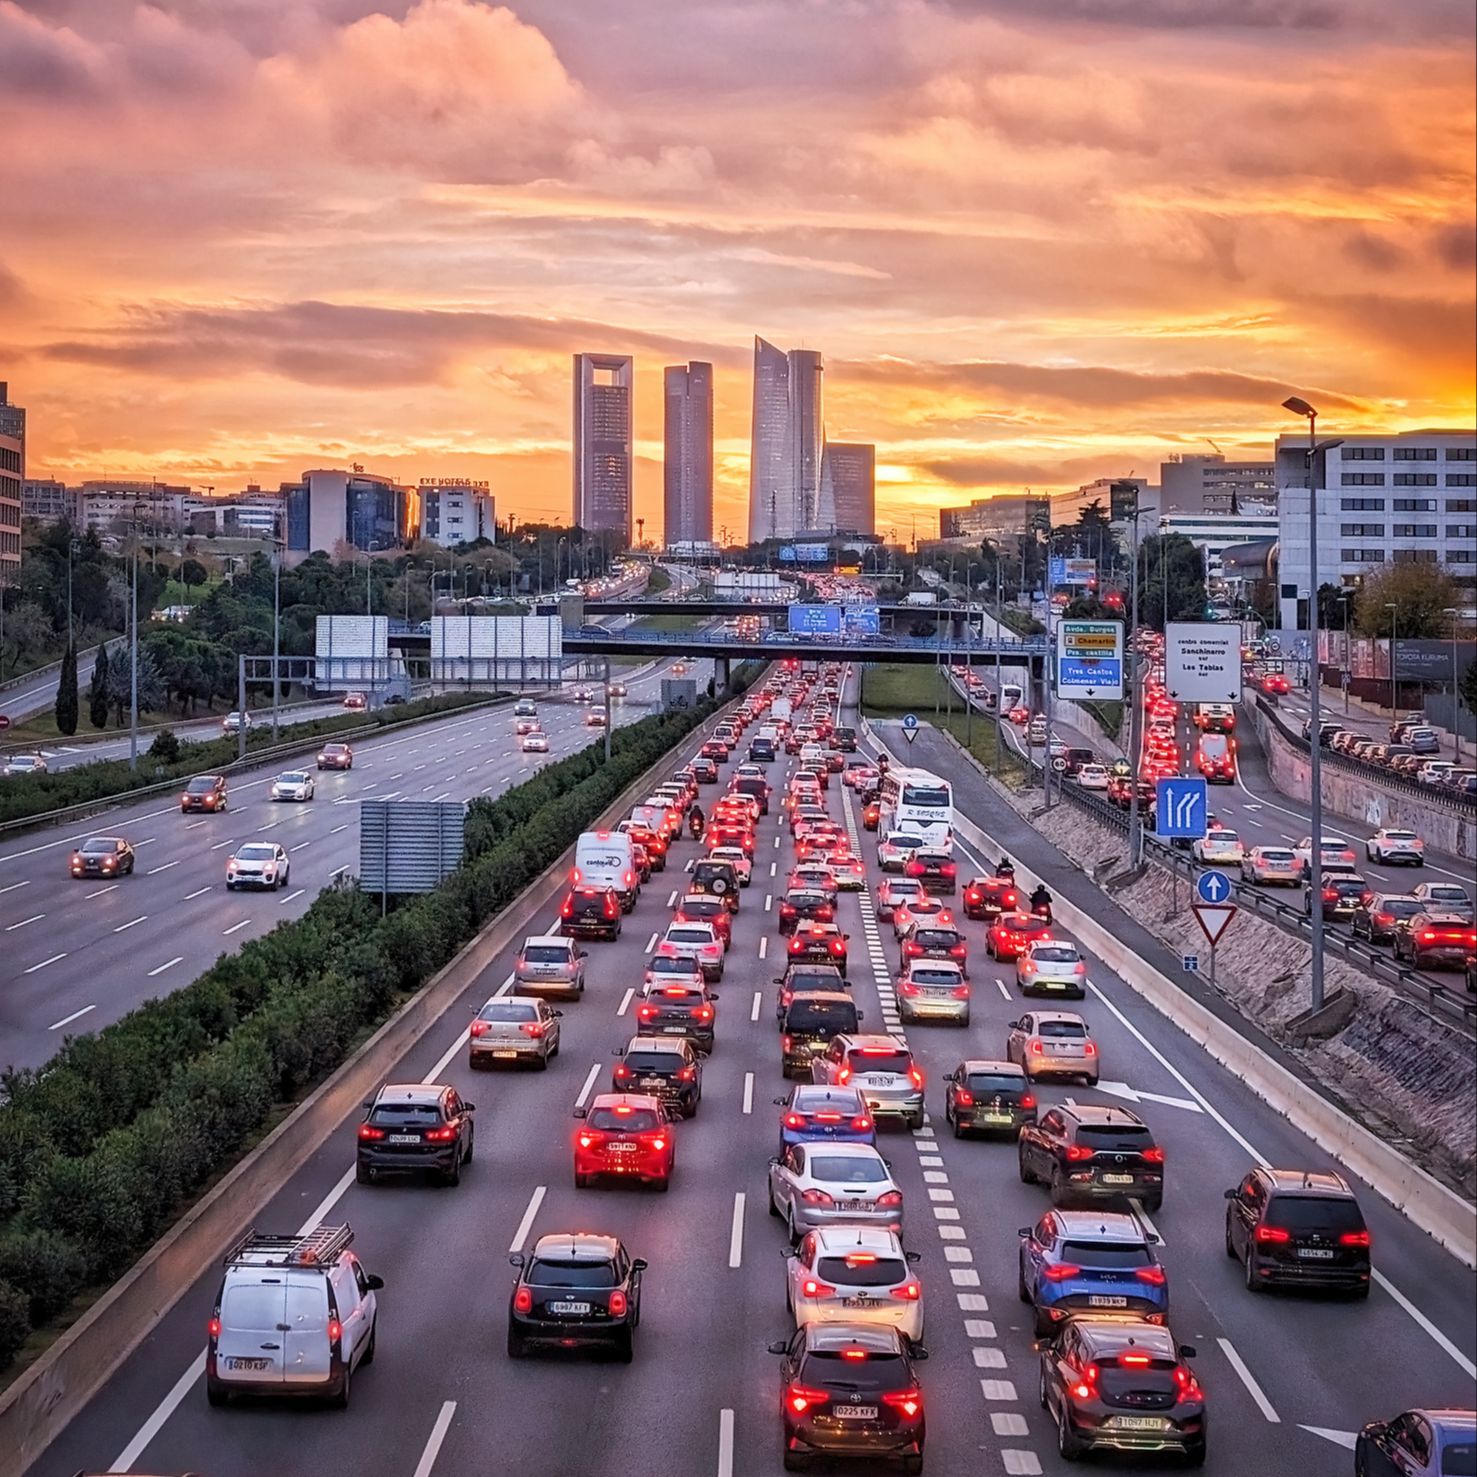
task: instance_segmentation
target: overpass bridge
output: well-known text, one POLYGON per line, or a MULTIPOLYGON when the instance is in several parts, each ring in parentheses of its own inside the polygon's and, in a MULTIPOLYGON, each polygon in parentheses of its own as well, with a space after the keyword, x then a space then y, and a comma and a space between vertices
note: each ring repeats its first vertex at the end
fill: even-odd
MULTIPOLYGON (((583 609, 588 620, 617 615, 652 616, 671 615, 675 612, 711 618, 752 616, 785 619, 792 602, 703 599, 687 599, 667 601, 633 598, 609 600, 585 600, 583 609)), ((987 611, 980 605, 965 606, 956 604, 916 605, 898 602, 879 604, 875 607, 883 618, 918 620, 948 618, 954 623, 978 621, 987 611)), ((858 601, 858 608, 875 608, 858 601)))

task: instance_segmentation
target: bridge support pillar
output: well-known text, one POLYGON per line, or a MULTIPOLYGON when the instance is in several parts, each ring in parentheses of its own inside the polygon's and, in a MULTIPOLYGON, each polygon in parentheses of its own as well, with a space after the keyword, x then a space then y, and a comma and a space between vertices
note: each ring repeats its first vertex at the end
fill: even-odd
POLYGON ((727 695, 730 679, 730 660, 726 657, 719 657, 714 660, 715 677, 714 690, 715 697, 721 697, 727 695))

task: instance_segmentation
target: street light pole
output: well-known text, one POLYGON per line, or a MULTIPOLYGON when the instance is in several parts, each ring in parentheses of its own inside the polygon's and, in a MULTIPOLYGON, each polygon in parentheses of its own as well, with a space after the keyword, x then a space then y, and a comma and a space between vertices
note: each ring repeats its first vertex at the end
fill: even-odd
POLYGON ((1460 769, 1462 756, 1460 722, 1460 708, 1458 698, 1457 669, 1457 621, 1459 613, 1458 608, 1448 607, 1441 612, 1448 617, 1451 647, 1451 673, 1452 717, 1456 765, 1460 769))
POLYGON ((281 547, 274 539, 273 550, 274 579, 272 703, 272 734, 275 742, 279 733, 280 680, 280 591, 281 547))
POLYGON ((1394 602, 1386 602, 1386 607, 1391 613, 1391 637, 1389 657, 1390 668, 1391 718, 1393 724, 1396 720, 1398 701, 1398 693, 1396 659, 1398 611, 1398 604, 1394 602))
POLYGON ((1131 768, 1129 831, 1129 863, 1132 870, 1137 871, 1143 864, 1144 841, 1139 796, 1139 777, 1141 764, 1143 723, 1139 702, 1139 653, 1137 647, 1137 631, 1139 616, 1139 515, 1148 510, 1138 508, 1135 494, 1135 505, 1130 515, 1131 540, 1130 567, 1130 618, 1124 654, 1129 666, 1129 696, 1127 712, 1130 724, 1130 743, 1129 760, 1131 768))
POLYGON ((1339 597, 1343 608, 1341 616, 1342 632, 1342 665, 1341 682, 1343 690, 1344 713, 1347 717, 1350 711, 1349 694, 1351 677, 1350 670, 1350 646, 1348 617, 1348 609, 1351 592, 1345 590, 1339 597))
POLYGON ((139 545, 136 516, 135 529, 131 593, 130 706, 130 769, 136 772, 138 761, 138 558, 139 545))

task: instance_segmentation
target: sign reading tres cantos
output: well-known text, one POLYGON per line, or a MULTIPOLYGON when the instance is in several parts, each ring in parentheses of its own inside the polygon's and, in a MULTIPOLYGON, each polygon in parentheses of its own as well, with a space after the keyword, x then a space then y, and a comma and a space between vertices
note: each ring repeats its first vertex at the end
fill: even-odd
POLYGON ((1057 624, 1056 694, 1062 698, 1121 699, 1123 695, 1123 625, 1114 621, 1062 619, 1057 624))

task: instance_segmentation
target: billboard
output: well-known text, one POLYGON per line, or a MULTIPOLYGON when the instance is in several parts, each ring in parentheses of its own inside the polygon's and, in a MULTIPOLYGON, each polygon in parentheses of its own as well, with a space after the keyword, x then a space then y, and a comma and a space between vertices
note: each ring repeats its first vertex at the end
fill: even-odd
POLYGON ((557 680, 562 658, 562 627, 559 615, 519 616, 432 617, 430 636, 431 678, 439 682, 513 682, 557 680))
POLYGON ((1233 622, 1171 622, 1165 628, 1165 689, 1174 700, 1186 702, 1238 703, 1242 695, 1241 626, 1233 622))
POLYGON ((387 616, 341 615, 321 615, 316 618, 315 685, 320 689, 352 687, 371 687, 387 678, 391 671, 388 646, 389 620, 387 616))
POLYGON ((1124 627, 1119 621, 1061 619, 1057 624, 1056 694, 1062 698, 1121 699, 1124 691, 1123 671, 1124 627))
POLYGON ((1053 587, 1066 586, 1090 587, 1097 581, 1097 563, 1091 559, 1052 556, 1049 562, 1049 582, 1053 587))
POLYGON ((829 547, 824 544, 798 544, 779 548, 778 555, 781 562, 792 563, 828 563, 831 557, 829 547))
POLYGON ((880 632, 880 616, 877 606, 849 605, 842 607, 843 619, 843 631, 846 636, 877 636, 880 632))
POLYGON ((801 604, 788 607, 788 631, 792 634, 831 636, 840 636, 842 632, 842 606, 827 604, 801 604))

